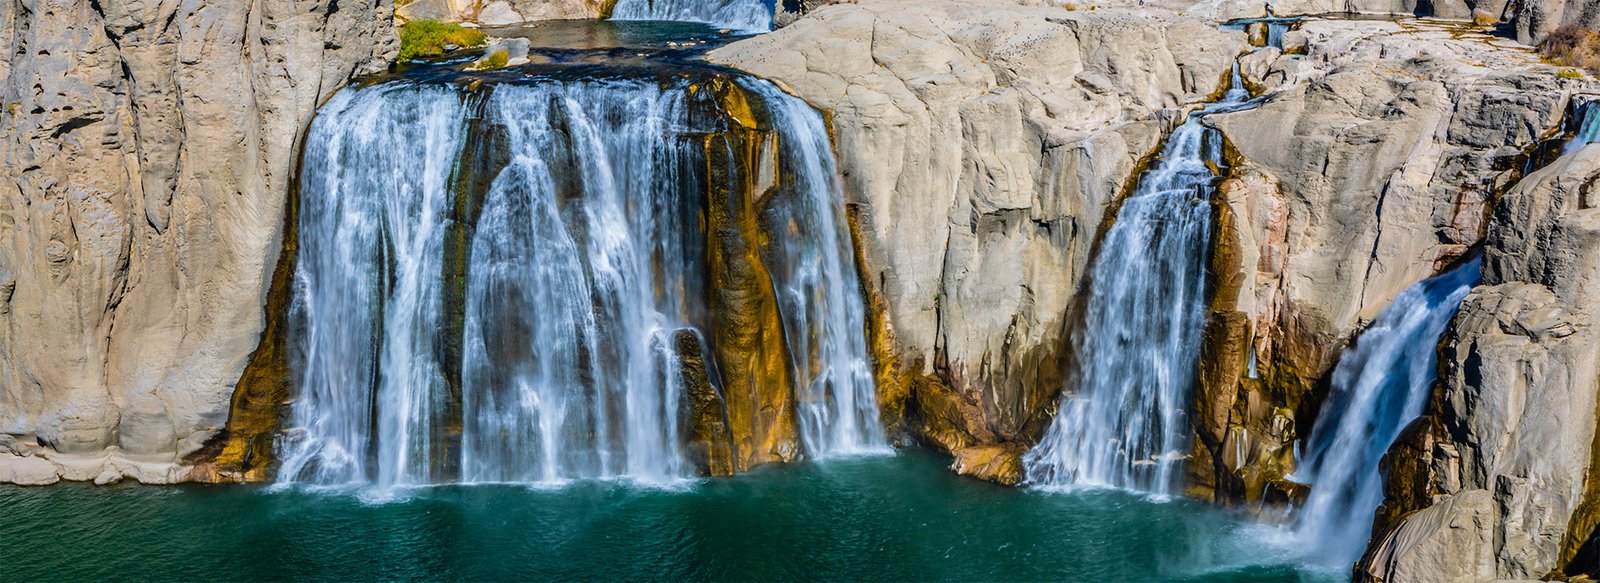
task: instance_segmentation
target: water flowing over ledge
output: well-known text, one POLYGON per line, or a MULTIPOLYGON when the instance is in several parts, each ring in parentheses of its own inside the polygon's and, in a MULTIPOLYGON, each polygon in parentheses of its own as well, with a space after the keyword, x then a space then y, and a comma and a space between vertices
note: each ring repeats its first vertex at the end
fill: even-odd
POLYGON ((1465 296, 1480 279, 1481 259, 1475 259, 1447 273, 1415 284, 1393 300, 1340 360, 1331 376, 1331 390, 1308 442, 1307 454, 1294 478, 1312 486, 1309 498, 1296 517, 1295 530, 1300 545, 1312 553, 1312 560, 1344 568, 1360 557, 1370 533, 1373 512, 1383 500, 1383 484, 1378 464, 1403 429, 1421 414, 1437 375, 1438 343, 1465 296))
POLYGON ((1045 487, 1108 486, 1168 495, 1177 485, 1177 473, 1188 450, 1190 431, 1188 416, 1204 317, 1206 251, 1210 235, 1211 197, 1222 161, 1221 135, 1200 122, 1205 113, 1238 109, 1250 103, 1235 65, 1232 88, 1221 101, 1193 114, 1171 134, 1154 164, 1139 179, 1136 191, 1127 197, 1104 241, 1091 273, 1085 322, 1077 337, 1079 356, 1078 384, 1065 391, 1058 414, 1040 443, 1024 455, 1028 484, 1045 487))
POLYGON ((611 14, 613 20, 644 20, 696 22, 747 33, 771 31, 775 7, 769 0, 618 0, 611 14))
POLYGON ((325 106, 310 130, 302 179, 299 260, 291 309, 297 340, 296 390, 278 478, 287 483, 409 485, 454 482, 559 483, 574 479, 619 477, 660 484, 699 473, 728 474, 771 461, 885 450, 864 338, 865 314, 826 127, 817 111, 766 82, 730 74, 556 70, 482 85, 402 79, 342 91, 325 106))

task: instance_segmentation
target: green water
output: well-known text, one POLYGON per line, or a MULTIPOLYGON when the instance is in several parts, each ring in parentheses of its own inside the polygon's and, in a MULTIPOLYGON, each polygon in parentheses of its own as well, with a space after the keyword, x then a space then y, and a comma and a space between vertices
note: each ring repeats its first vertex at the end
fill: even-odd
POLYGON ((11 541, 10 551, 0 555, 0 578, 6 581, 111 578, 116 580, 435 579, 515 580, 805 580, 832 579, 908 580, 1321 580, 1342 574, 1303 572, 1260 532, 1270 530, 1193 501, 1158 502, 1122 492, 1047 493, 1004 488, 951 475, 929 454, 903 451, 897 455, 768 468, 741 477, 693 482, 675 490, 646 489, 619 483, 579 483, 556 489, 497 486, 440 487, 409 491, 382 502, 369 493, 288 491, 259 487, 173 487, 61 485, 43 488, 0 487, 0 529, 11 541))

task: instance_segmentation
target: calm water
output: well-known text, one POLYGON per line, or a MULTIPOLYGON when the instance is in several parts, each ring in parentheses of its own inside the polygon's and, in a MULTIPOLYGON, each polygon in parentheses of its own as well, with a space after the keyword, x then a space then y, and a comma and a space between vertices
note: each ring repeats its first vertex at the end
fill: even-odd
POLYGON ((623 484, 590 482, 544 491, 515 486, 440 487, 411 491, 386 502, 362 494, 244 487, 94 487, 73 484, 42 488, 0 487, 0 532, 11 533, 14 544, 47 543, 50 550, 19 548, 0 555, 0 571, 7 580, 114 578, 121 580, 224 579, 694 579, 727 580, 861 579, 926 580, 1265 580, 1330 579, 1330 573, 1303 573, 1251 533, 1270 529, 1238 520, 1219 510, 1188 501, 1158 502, 1121 492, 1046 493, 1002 488, 949 474, 938 459, 924 453, 906 453, 773 468, 736 478, 691 482, 677 490, 645 490, 623 484))

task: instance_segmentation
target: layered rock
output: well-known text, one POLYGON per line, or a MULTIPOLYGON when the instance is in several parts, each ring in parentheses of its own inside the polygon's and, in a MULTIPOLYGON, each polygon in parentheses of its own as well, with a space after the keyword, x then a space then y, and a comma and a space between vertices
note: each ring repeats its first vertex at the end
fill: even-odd
POLYGON ((1191 470, 1191 494, 1223 500, 1253 500, 1293 490, 1282 479, 1293 466, 1292 442, 1308 433, 1320 407, 1326 377, 1346 344, 1402 290, 1450 265, 1483 238, 1488 203, 1520 175, 1525 152, 1559 127, 1574 85, 1561 82, 1527 50, 1481 34, 1414 22, 1310 21, 1285 42, 1308 51, 1303 57, 1266 49, 1260 70, 1285 71, 1286 82, 1258 108, 1209 118, 1224 134, 1234 156, 1233 175, 1223 188, 1213 265, 1217 276, 1197 405, 1197 444, 1191 470))
POLYGON ((1597 407, 1600 403, 1600 353, 1596 346, 1597 302, 1600 298, 1600 215, 1595 215, 1592 192, 1600 179, 1600 146, 1587 146, 1524 178, 1496 206, 1485 248, 1484 283, 1469 295, 1442 345, 1441 378, 1425 414, 1386 457, 1386 499, 1376 522, 1380 533, 1356 573, 1362 580, 1409 581, 1407 574, 1471 566, 1467 571, 1507 579, 1593 572, 1598 566, 1592 549, 1600 501, 1600 476, 1594 475, 1597 407), (1457 526, 1451 536, 1417 536, 1442 520, 1457 526), (1462 501, 1492 499, 1487 508, 1482 503, 1462 501))
POLYGON ((353 74, 384 66, 395 49, 388 0, 333 3, 285 0, 233 3, 44 0, 0 3, 0 32, 9 50, 0 59, 0 147, 6 188, 0 202, 0 431, 38 439, 37 457, 0 454, 0 466, 26 465, 37 475, 44 459, 56 475, 74 479, 114 479, 113 473, 151 481, 182 479, 183 475, 118 469, 128 463, 168 464, 223 424, 234 385, 262 330, 266 281, 276 257, 300 133, 318 103, 353 74))
POLYGON ((830 114, 848 197, 857 218, 870 294, 880 294, 887 319, 879 333, 880 359, 890 361, 879 381, 884 415, 924 443, 961 455, 963 468, 1006 468, 994 456, 1014 456, 1042 430, 1067 371, 1069 315, 1106 214, 1143 158, 1158 146, 1163 120, 1178 119, 1182 108, 1219 91, 1245 36, 1163 11, 1069 11, 1049 7, 887 0, 861 4, 825 6, 784 29, 714 51, 710 58, 783 83, 830 114), (963 454, 969 447, 1006 446, 963 454))

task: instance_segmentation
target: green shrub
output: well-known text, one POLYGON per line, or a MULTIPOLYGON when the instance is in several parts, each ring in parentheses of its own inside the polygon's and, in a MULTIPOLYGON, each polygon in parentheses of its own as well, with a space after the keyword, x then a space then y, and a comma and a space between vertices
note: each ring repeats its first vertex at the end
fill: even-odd
POLYGON ((466 28, 457 24, 440 22, 435 20, 416 20, 403 25, 400 30, 401 47, 398 58, 403 61, 421 57, 436 56, 445 53, 447 45, 455 45, 459 47, 475 47, 483 45, 487 39, 486 35, 478 30, 466 28))
POLYGON ((1595 31, 1573 24, 1567 24, 1550 33, 1539 45, 1540 52, 1551 62, 1562 66, 1586 69, 1593 73, 1600 73, 1600 31, 1595 31))
POLYGON ((483 70, 498 69, 506 66, 509 60, 509 53, 505 50, 497 50, 475 63, 473 68, 483 70))
POLYGON ((1557 72, 1557 78, 1568 79, 1580 79, 1584 77, 1583 73, 1576 69, 1568 68, 1564 68, 1557 72))

